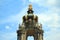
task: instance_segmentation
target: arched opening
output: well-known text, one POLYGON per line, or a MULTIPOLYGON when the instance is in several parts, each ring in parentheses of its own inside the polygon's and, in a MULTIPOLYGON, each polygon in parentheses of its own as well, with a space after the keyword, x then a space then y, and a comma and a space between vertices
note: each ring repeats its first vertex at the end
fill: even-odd
POLYGON ((34 40, 34 36, 29 36, 28 35, 27 40, 34 40))

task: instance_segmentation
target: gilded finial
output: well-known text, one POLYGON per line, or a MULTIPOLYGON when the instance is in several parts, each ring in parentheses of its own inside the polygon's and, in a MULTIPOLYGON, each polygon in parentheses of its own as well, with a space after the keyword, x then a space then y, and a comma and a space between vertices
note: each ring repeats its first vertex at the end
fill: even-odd
POLYGON ((30 3, 28 10, 32 10, 32 5, 30 3))
POLYGON ((29 14, 33 14, 32 5, 30 3, 28 9, 27 13, 29 14))

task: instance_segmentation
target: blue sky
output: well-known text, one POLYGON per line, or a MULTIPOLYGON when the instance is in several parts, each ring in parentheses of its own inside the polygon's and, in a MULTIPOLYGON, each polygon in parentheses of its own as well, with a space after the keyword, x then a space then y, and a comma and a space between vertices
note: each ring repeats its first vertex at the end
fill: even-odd
MULTIPOLYGON (((26 12, 29 4, 32 4, 33 6, 34 14, 37 15, 38 15, 39 19, 38 18, 39 22, 40 24, 41 22, 44 32, 44 37, 43 35, 44 39, 45 40, 60 40, 60 0, 0 0, 0 40, 17 40, 17 36, 16 32, 18 28, 19 24, 23 23, 22 22, 22 16, 28 13, 26 12)), ((32 37, 27 40, 33 40, 33 37, 32 37)))

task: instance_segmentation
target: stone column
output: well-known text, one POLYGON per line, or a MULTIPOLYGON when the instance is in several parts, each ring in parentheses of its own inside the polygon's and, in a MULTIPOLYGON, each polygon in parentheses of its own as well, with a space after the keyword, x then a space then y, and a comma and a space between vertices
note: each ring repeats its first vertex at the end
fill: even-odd
POLYGON ((38 40, 40 40, 40 36, 38 32, 38 40))
POLYGON ((17 40, 21 40, 21 36, 19 36, 18 35, 17 40))
POLYGON ((19 29, 17 32, 17 40, 21 40, 21 31, 19 29))
POLYGON ((34 40, 38 40, 38 34, 35 34, 34 36, 34 40))
POLYGON ((21 40, 26 40, 26 32, 24 33, 22 33, 21 40))
POLYGON ((43 40, 43 35, 41 34, 39 34, 39 40, 43 40))

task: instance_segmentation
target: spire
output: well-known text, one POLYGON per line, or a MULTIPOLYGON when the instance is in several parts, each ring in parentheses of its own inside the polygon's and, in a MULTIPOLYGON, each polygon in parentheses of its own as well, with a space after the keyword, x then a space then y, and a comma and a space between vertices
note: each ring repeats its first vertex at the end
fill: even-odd
POLYGON ((33 14, 32 5, 30 3, 27 13, 29 14, 33 14))

